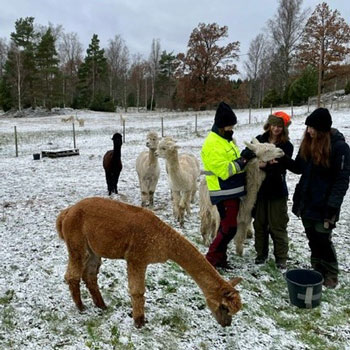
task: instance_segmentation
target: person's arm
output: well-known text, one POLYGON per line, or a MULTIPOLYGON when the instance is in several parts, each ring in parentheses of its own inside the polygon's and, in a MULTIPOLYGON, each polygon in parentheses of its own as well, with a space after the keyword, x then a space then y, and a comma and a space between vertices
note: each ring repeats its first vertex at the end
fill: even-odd
POLYGON ((349 146, 344 142, 342 145, 334 150, 336 153, 334 160, 332 164, 332 170, 335 174, 334 178, 328 199, 325 217, 325 227, 327 226, 331 228, 335 227, 335 223, 338 219, 341 205, 344 197, 347 191, 349 186, 350 166, 350 153, 349 146))

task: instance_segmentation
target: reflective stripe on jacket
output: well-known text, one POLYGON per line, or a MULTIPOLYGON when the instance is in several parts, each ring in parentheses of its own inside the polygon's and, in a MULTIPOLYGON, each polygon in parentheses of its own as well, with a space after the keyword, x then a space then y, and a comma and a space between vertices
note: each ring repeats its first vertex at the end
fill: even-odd
POLYGON ((223 200, 245 196, 245 172, 241 171, 239 165, 234 161, 240 157, 240 151, 233 141, 228 141, 211 130, 204 142, 201 153, 201 156, 204 167, 204 174, 206 175, 206 179, 212 204, 215 204, 223 200))

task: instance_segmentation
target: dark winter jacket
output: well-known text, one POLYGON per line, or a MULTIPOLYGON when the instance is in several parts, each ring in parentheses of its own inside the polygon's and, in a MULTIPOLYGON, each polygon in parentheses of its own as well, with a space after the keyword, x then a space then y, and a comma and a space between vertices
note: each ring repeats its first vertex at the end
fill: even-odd
MULTIPOLYGON (((286 175, 286 166, 282 163, 279 162, 274 164, 268 164, 263 169, 266 173, 266 177, 263 182, 258 193, 258 198, 275 199, 289 196, 286 181, 285 179, 286 175)), ((294 148, 291 142, 288 141, 284 143, 276 144, 276 146, 283 150, 286 155, 291 158, 292 157, 294 148)), ((256 137, 261 143, 268 143, 269 133, 265 131, 265 133, 256 137)))
POLYGON ((326 168, 320 165, 315 165, 311 159, 306 161, 302 159, 299 153, 294 161, 284 156, 284 162, 288 170, 302 175, 299 182, 296 186, 293 198, 293 213, 303 218, 312 220, 323 221, 335 215, 335 222, 339 219, 340 208, 349 185, 350 165, 350 150, 343 135, 336 129, 331 128, 331 144, 330 167, 326 168))

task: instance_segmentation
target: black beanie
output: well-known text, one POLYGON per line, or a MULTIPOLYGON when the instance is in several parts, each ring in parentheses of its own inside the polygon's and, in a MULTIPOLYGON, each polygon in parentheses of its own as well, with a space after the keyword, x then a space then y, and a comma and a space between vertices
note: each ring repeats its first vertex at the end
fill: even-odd
POLYGON ((225 126, 229 126, 237 124, 237 120, 236 116, 229 105, 224 102, 220 102, 220 103, 216 111, 214 122, 215 125, 219 128, 224 128, 225 126))
POLYGON ((315 110, 306 118, 305 125, 312 127, 318 131, 322 131, 325 132, 330 131, 332 123, 332 119, 328 109, 324 108, 318 108, 315 110))

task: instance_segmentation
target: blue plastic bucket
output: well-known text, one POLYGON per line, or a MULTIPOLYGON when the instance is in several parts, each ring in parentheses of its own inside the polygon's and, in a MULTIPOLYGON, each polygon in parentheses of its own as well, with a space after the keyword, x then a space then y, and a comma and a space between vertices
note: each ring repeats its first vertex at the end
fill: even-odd
POLYGON ((294 269, 286 272, 285 276, 289 293, 290 300, 292 304, 300 308, 306 308, 310 309, 315 307, 319 305, 321 301, 322 291, 323 278, 322 274, 314 270, 300 269, 294 269))

